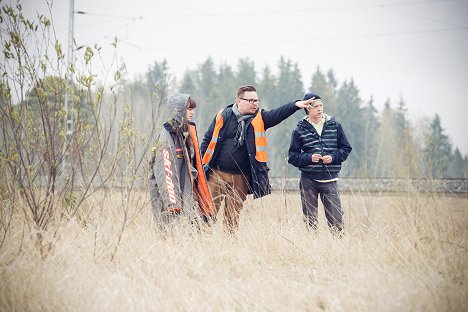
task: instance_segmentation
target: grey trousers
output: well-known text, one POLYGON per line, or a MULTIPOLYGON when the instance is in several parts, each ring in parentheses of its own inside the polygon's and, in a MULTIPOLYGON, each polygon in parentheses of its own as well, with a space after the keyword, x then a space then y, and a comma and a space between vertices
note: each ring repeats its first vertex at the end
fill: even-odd
POLYGON ((314 229, 317 227, 318 203, 318 194, 319 194, 324 207, 325 215, 329 226, 338 230, 342 230, 343 226, 343 212, 339 195, 337 182, 318 182, 304 175, 301 175, 300 182, 301 202, 305 221, 308 226, 314 229))

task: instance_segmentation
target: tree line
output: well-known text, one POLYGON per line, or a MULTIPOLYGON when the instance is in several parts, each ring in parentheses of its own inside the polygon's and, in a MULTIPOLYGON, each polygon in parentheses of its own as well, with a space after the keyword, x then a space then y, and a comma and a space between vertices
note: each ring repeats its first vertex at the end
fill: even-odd
MULTIPOLYGON (((256 86, 261 102, 260 108, 271 109, 295 99, 301 99, 305 92, 314 91, 321 95, 326 113, 335 117, 342 123, 353 150, 341 173, 345 177, 414 178, 430 177, 435 178, 468 178, 468 155, 463 155, 457 147, 453 146, 449 137, 442 127, 440 116, 437 114, 424 120, 413 120, 408 115, 407 104, 403 96, 395 103, 387 99, 381 112, 377 108, 373 98, 365 99, 361 97, 359 88, 352 79, 339 80, 332 69, 324 71, 318 66, 306 85, 303 81, 299 64, 280 56, 276 68, 267 66, 257 73, 254 61, 245 58, 239 59, 235 68, 226 64, 216 65, 210 56, 204 62, 186 71, 181 79, 177 81, 171 73, 170 66, 166 60, 154 62, 146 72, 124 86, 125 101, 130 101, 133 107, 141 107, 143 112, 154 111, 161 98, 163 103, 168 94, 176 91, 191 94, 198 103, 195 119, 198 125, 199 137, 203 135, 218 110, 234 102, 237 86, 250 84, 256 86)), ((297 176, 298 170, 286 163, 291 133, 297 122, 306 115, 301 110, 277 126, 267 131, 270 169, 273 176, 297 176)), ((164 106, 158 116, 153 116, 153 121, 161 123, 164 119, 164 106)))

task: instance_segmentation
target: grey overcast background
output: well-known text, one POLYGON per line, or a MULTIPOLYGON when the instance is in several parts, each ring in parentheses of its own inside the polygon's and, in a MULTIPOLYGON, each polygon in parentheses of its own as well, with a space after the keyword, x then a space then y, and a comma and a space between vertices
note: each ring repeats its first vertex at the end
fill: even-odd
MULTIPOLYGON (((110 62, 113 55, 109 47, 114 35, 120 39, 118 58, 126 63, 130 77, 144 73, 154 61, 168 60, 171 72, 179 80, 186 69, 194 69, 211 55, 216 65, 227 63, 235 67, 239 58, 248 58, 255 62, 258 72, 267 64, 274 70, 281 55, 299 64, 306 89, 310 84, 311 77, 318 65, 323 70, 333 69, 339 82, 352 77, 366 102, 373 94, 376 107, 380 110, 388 97, 395 107, 401 94, 406 101, 410 117, 420 121, 425 116, 432 118, 437 112, 441 117, 443 126, 455 146, 459 147, 463 154, 468 154, 468 1, 431 0, 358 0, 354 1, 278 0, 196 0, 75 0, 75 10, 86 14, 75 14, 75 38, 78 46, 99 43, 103 49, 104 62, 110 62)), ((69 0, 53 1, 52 17, 58 39, 66 46, 67 42, 69 0)), ((27 0, 21 2, 28 15, 33 16, 38 12, 48 14, 46 0, 27 0)))

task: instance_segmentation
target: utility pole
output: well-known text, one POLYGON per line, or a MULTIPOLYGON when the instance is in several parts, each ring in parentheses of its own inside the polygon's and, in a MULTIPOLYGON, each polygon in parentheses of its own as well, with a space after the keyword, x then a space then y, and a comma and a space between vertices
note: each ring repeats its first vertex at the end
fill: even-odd
POLYGON ((69 160, 69 148, 74 128, 73 111, 73 101, 71 101, 71 105, 69 105, 69 91, 70 86, 73 91, 73 73, 70 69, 70 67, 73 63, 73 58, 74 26, 74 0, 70 0, 69 9, 69 21, 68 44, 68 53, 66 73, 66 83, 64 103, 66 115, 66 142, 64 145, 64 158, 62 162, 62 174, 65 174, 69 160))

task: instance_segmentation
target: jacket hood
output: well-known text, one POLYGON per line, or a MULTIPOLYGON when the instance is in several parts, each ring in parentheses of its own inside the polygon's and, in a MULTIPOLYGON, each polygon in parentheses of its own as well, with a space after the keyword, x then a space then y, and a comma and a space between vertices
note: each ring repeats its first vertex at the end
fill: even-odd
POLYGON ((188 102, 190 95, 188 94, 177 93, 170 96, 167 101, 168 114, 170 116, 168 121, 173 127, 177 127, 181 125, 185 121, 186 115, 186 110, 188 102))

